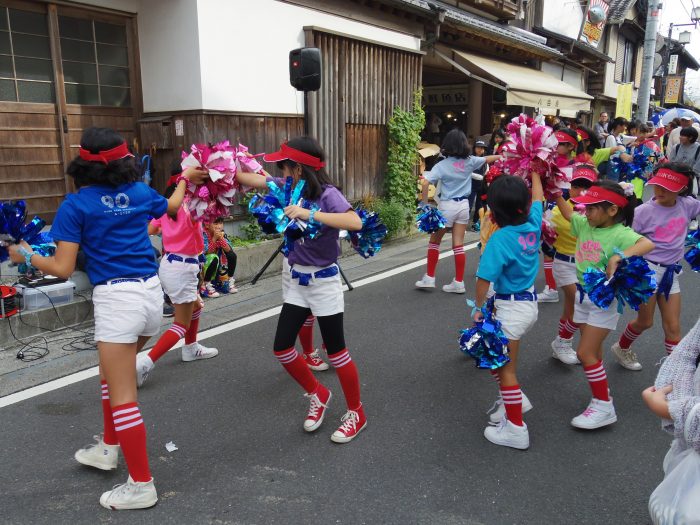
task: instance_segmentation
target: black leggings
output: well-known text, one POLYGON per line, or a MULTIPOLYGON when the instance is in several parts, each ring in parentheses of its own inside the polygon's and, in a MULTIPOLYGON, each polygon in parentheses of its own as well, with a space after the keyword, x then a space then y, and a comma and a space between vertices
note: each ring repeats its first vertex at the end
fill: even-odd
MULTIPOLYGON (((311 315, 311 309, 284 303, 279 317, 274 344, 274 351, 278 352, 293 347, 296 341, 297 336, 307 317, 311 315)), ((329 356, 333 355, 346 348, 343 327, 343 312, 334 315, 317 317, 324 344, 329 356)))

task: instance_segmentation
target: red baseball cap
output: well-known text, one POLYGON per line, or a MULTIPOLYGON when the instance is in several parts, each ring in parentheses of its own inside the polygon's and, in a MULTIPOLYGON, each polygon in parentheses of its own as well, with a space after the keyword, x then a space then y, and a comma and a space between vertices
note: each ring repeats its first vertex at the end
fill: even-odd
POLYGON ((560 131, 556 131, 554 134, 559 144, 560 143, 568 143, 574 146, 578 146, 578 141, 573 137, 567 133, 560 131))
POLYGON ((263 155, 263 160, 266 162, 276 162, 284 160, 291 160, 300 164, 306 165, 316 170, 318 170, 325 167, 325 163, 319 158, 306 153, 291 147, 289 147, 286 142, 280 145, 280 150, 276 152, 263 155))
POLYGON ((622 208, 628 205, 628 201, 624 196, 620 195, 615 192, 599 186, 594 185, 590 188, 582 195, 570 198, 575 203, 587 205, 596 204, 604 202, 608 202, 622 208))
POLYGON ((587 180, 594 183, 597 181, 597 170, 593 165, 589 164, 578 164, 574 166, 572 178, 572 182, 578 179, 582 179, 587 180))
POLYGON ((668 168, 660 168, 657 172, 646 184, 658 185, 672 192, 681 192, 688 184, 688 178, 681 174, 668 168))

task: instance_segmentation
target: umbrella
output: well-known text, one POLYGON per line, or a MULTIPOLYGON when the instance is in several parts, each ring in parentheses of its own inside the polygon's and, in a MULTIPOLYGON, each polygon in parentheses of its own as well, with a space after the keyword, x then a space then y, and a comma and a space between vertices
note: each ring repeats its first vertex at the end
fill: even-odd
POLYGON ((664 112, 661 121, 663 125, 667 125, 670 122, 675 118, 687 117, 688 116, 692 118, 695 122, 700 123, 700 114, 693 111, 681 108, 673 108, 664 112))

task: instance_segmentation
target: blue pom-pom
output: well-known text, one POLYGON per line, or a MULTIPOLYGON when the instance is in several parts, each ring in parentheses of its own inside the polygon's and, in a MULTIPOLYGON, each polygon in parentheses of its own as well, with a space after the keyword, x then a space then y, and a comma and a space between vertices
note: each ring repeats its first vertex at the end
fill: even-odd
POLYGON ((425 206, 418 209, 418 216, 416 222, 417 229, 422 232, 427 233, 433 233, 441 229, 446 228, 446 223, 444 217, 438 209, 431 206, 425 206))
POLYGON ((595 268, 590 268, 584 272, 582 287, 594 304, 603 309, 609 308, 614 299, 618 299, 618 311, 622 311, 623 306, 627 303, 634 311, 638 310, 640 305, 647 302, 655 293, 657 286, 655 272, 649 268, 647 261, 641 256, 633 256, 622 260, 612 277, 608 280, 605 272, 595 268))
POLYGON ((691 267, 692 270, 696 272, 700 272, 700 230, 695 230, 687 235, 685 246, 689 247, 684 256, 685 259, 691 267))
POLYGON ((504 335, 500 321, 496 320, 493 315, 493 304, 490 300, 480 310, 484 316, 482 320, 475 322, 472 328, 461 331, 459 342, 461 351, 475 359, 476 368, 494 370, 502 367, 510 361, 508 349, 508 338, 504 335))
POLYGON ((362 230, 349 232, 348 238, 355 250, 364 258, 368 258, 374 255, 380 251, 383 241, 387 234, 387 229, 376 212, 372 212, 359 207, 355 210, 362 221, 362 230))
POLYGON ((655 163, 658 158, 658 153, 653 150, 649 147, 644 145, 639 145, 631 152, 632 162, 624 162, 618 154, 611 157, 608 166, 608 172, 613 175, 617 176, 618 180, 622 182, 630 182, 636 178, 640 178, 645 181, 651 176, 655 163))
POLYGON ((31 245, 36 245, 47 244, 43 240, 41 231, 45 225, 45 221, 39 217, 35 217, 29 223, 25 224, 27 213, 25 201, 21 201, 0 202, 0 263, 9 259, 9 253, 7 249, 7 245, 16 243, 22 240, 31 245))

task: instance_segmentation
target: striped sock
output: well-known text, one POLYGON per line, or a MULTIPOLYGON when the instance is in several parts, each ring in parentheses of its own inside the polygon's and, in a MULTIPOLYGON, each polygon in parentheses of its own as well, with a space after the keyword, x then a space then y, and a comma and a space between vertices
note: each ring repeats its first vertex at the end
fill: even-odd
POLYGON ((434 278, 439 257, 439 244, 433 243, 428 243, 427 262, 427 269, 426 274, 430 277, 434 278))
POLYGON ((302 349, 303 353, 307 355, 313 353, 314 349, 313 342, 313 330, 315 317, 312 315, 308 316, 299 332, 298 336, 302 349))
POLYGON ((602 361, 598 361, 596 364, 588 366, 584 366, 584 370, 594 398, 604 401, 609 401, 608 384, 606 373, 602 361))
POLYGON ((184 337, 188 329, 182 324, 175 322, 166 332, 162 334, 154 347, 149 351, 148 355, 154 363, 166 353, 178 342, 180 338, 184 337))
POLYGON ((137 402, 130 402, 112 408, 112 415, 120 447, 125 458, 130 476, 135 482, 146 482, 152 479, 148 461, 146 443, 146 430, 137 402))
POLYGON ((502 396, 507 417, 508 420, 515 425, 519 426, 523 426, 522 409, 522 393, 518 384, 513 386, 500 386, 501 397, 502 396))
POLYGON ((631 327, 631 323, 628 323, 619 341, 619 346, 623 349, 629 349, 632 344, 639 336, 642 332, 637 332, 631 327))
POLYGON ((361 407, 360 390, 359 375, 355 363, 353 362, 347 349, 344 349, 328 357, 335 370, 345 396, 347 405, 350 410, 356 411, 361 407))
POLYGON ((500 377, 497 371, 493 370, 490 370, 490 372, 493 378, 499 386, 500 388, 500 377))
POLYGON ((678 346, 679 341, 674 341, 667 339, 664 340, 664 345, 667 355, 670 355, 676 346, 677 344, 678 346))
POLYGON ((466 262, 466 255, 464 252, 464 246, 453 247, 454 260, 455 266, 455 282, 463 282, 464 277, 464 273, 466 262))
POLYGON ((103 417, 103 424, 104 428, 103 433, 103 440, 105 444, 112 445, 118 445, 118 440, 117 435, 115 430, 110 401, 108 386, 105 380, 101 380, 101 393, 103 417))
POLYGON ((559 336, 564 339, 571 339, 575 333, 578 329, 578 325, 571 320, 562 318, 559 322, 559 336))
POLYGON ((292 378, 309 394, 314 392, 319 383, 316 379, 304 360, 294 347, 283 350, 274 352, 275 356, 292 378))
POLYGON ((202 312, 201 308, 194 311, 192 315, 190 325, 185 334, 185 344, 192 344, 196 342, 198 333, 199 321, 202 312))
POLYGON ((546 286, 552 290, 556 290, 557 288, 556 282, 553 275, 553 260, 544 260, 543 263, 544 272, 545 276, 546 286))

